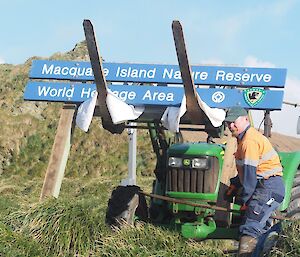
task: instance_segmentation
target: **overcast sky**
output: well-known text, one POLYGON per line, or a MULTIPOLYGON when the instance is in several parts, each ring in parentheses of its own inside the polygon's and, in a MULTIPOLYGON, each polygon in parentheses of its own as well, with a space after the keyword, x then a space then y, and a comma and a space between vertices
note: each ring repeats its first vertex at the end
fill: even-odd
MULTIPOLYGON (((288 72, 284 101, 300 103, 300 29, 299 25, 300 1, 296 0, 271 1, 265 0, 240 1, 170 0, 146 0, 111 1, 91 0, 87 1, 71 0, 55 0, 47 1, 27 0, 1 0, 0 31, 0 63, 21 64, 33 56, 47 57, 56 52, 65 52, 71 50, 77 42, 84 40, 82 24, 83 19, 90 19, 93 23, 102 55, 106 61, 117 62, 154 63, 177 64, 177 60, 171 28, 172 20, 180 20, 184 28, 185 38, 191 64, 212 64, 287 68, 288 72)), ((273 131, 289 135, 296 136, 296 124, 300 113, 300 109, 289 106, 284 106, 282 111, 271 112, 271 117, 273 121, 273 131)), ((258 127, 259 119, 255 113, 255 120, 258 127)))

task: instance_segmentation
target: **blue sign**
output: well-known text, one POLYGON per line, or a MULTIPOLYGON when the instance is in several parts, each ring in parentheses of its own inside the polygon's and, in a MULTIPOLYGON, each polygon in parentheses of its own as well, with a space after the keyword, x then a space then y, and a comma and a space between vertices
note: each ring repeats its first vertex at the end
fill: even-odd
MULTIPOLYGON (((284 87, 285 83, 287 70, 279 68, 262 68, 240 67, 218 66, 192 66, 192 76, 196 85, 223 85, 243 87, 284 87)), ((171 84, 182 84, 181 74, 178 65, 144 64, 116 63, 103 63, 104 74, 107 81, 118 82, 158 83, 171 84)), ((60 61, 33 60, 30 74, 30 78, 35 79, 53 79, 79 81, 94 81, 92 69, 89 62, 60 61)))
MULTIPOLYGON (((142 105, 180 106, 184 93, 183 87, 167 86, 141 86, 119 85, 109 85, 110 90, 122 100, 129 104, 137 106, 142 105)), ((63 102, 83 102, 92 96, 96 90, 96 85, 89 83, 69 83, 47 82, 32 82, 32 81, 27 84, 24 95, 24 100, 63 102)), ((235 105, 239 105, 246 108, 255 109, 261 109, 280 110, 282 105, 283 97, 283 91, 277 90, 265 90, 263 99, 254 106, 249 105, 245 99, 244 94, 246 90, 236 89, 204 88, 197 88, 197 91, 203 101, 207 103, 210 107, 223 108, 227 108, 235 105)))

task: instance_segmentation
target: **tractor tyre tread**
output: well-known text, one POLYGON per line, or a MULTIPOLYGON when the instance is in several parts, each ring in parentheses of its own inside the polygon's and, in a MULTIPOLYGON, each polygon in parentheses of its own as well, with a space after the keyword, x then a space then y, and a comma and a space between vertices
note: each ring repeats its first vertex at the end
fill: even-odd
POLYGON ((148 215, 148 210, 146 200, 143 194, 139 193, 140 189, 138 186, 118 186, 112 193, 111 197, 108 202, 108 208, 107 208, 105 221, 107 225, 113 226, 120 227, 125 223, 130 225, 134 225, 134 218, 136 215, 139 219, 147 221, 148 215))
POLYGON ((287 217, 295 218, 299 218, 300 216, 300 166, 299 166, 294 178, 293 184, 291 192, 291 197, 289 205, 287 209, 287 217))

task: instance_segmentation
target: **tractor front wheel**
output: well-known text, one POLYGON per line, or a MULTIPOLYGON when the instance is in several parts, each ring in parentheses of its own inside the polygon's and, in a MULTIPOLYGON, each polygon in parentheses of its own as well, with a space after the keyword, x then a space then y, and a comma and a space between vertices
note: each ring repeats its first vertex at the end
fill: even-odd
POLYGON ((148 210, 146 200, 143 194, 139 193, 140 189, 138 186, 118 186, 112 193, 110 200, 109 198, 108 206, 106 214, 106 224, 112 226, 120 227, 125 224, 134 225, 135 218, 146 221, 148 218, 148 210))

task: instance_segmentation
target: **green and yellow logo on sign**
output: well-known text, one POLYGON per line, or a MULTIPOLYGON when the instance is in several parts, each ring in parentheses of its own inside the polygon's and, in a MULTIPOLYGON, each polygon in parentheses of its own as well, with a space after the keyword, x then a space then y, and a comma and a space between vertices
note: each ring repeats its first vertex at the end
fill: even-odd
POLYGON ((264 89, 256 88, 248 88, 250 89, 245 89, 243 92, 246 103, 252 107, 256 106, 256 105, 262 101, 266 93, 264 89))

